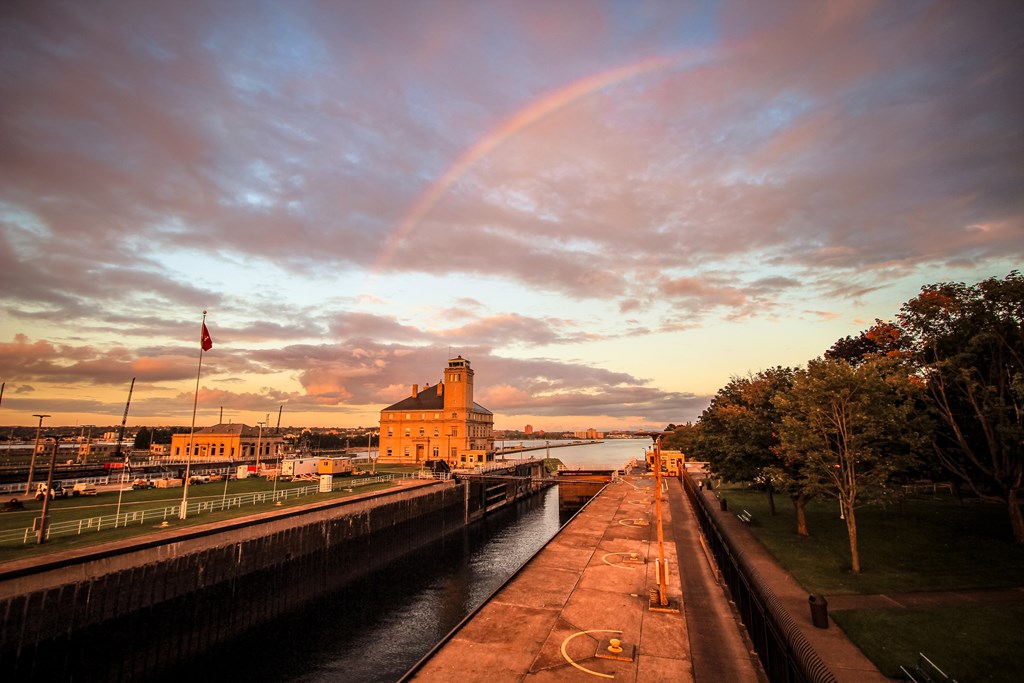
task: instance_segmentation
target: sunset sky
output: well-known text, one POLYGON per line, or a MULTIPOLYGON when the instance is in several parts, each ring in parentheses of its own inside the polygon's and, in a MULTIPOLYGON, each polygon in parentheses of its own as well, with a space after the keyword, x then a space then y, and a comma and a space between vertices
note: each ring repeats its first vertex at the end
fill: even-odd
POLYGON ((801 366, 839 340, 892 316, 927 283, 1002 277, 1024 261, 1024 2, 833 1, 750 2, 441 1, 315 2, 46 2, 0 2, 0 381, 4 382, 0 425, 36 425, 35 413, 51 414, 45 424, 119 424, 132 377, 136 378, 128 425, 188 425, 191 421, 203 310, 214 344, 203 356, 197 425, 265 420, 295 426, 370 426, 414 384, 438 383, 448 357, 468 357, 476 373, 476 401, 495 414, 495 428, 643 428, 694 420, 729 378, 777 365, 801 366))

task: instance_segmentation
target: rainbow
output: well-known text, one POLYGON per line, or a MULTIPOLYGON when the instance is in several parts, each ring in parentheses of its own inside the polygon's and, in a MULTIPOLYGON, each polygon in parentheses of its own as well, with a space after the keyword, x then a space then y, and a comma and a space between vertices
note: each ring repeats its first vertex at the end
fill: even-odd
POLYGON ((669 56, 656 56, 638 62, 604 71, 585 77, 559 89, 527 105, 507 118, 463 152, 447 170, 419 195, 401 219, 397 227, 388 238, 376 262, 372 272, 379 273, 386 268, 402 243, 443 196, 471 166, 516 134, 564 107, 590 94, 609 86, 637 76, 666 68, 680 61, 681 56, 677 54, 669 56))

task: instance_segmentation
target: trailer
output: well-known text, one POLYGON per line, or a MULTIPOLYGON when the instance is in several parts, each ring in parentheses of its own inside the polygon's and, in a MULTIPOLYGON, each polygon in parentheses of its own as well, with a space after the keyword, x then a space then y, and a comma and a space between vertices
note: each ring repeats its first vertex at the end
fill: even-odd
POLYGON ((247 478, 251 476, 257 476, 257 469, 255 465, 241 465, 237 466, 236 473, 236 479, 243 479, 247 478))
POLYGON ((318 458, 295 458, 293 459, 285 459, 281 461, 280 475, 283 480, 293 480, 301 478, 315 478, 317 474, 318 462, 318 458))
POLYGON ((354 468, 353 462, 351 458, 343 457, 338 457, 334 458, 323 458, 319 460, 318 469, 318 473, 322 475, 326 474, 335 475, 348 475, 353 474, 354 468))

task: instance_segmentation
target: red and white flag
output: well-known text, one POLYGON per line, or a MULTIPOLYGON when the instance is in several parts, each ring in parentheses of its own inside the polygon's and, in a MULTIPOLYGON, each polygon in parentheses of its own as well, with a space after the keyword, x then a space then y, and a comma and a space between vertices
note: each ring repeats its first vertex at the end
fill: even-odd
POLYGON ((205 323, 202 324, 201 341, 201 347, 203 351, 209 351, 213 345, 212 339, 205 323))

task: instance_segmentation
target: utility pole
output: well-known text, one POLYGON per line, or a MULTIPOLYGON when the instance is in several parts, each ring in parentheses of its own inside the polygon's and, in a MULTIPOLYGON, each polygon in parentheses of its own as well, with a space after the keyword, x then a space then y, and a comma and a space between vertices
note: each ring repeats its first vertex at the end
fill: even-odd
POLYGON ((43 544, 46 538, 46 534, 48 523, 47 515, 49 502, 53 495, 52 487, 56 456, 60 437, 55 435, 49 466, 47 482, 47 488, 44 494, 42 508, 38 526, 37 545, 43 544))
POLYGON ((264 421, 258 421, 259 430, 258 439, 256 453, 256 463, 255 461, 258 475, 260 461, 261 449, 262 429, 265 423, 264 421))
POLYGON ((28 477, 25 494, 30 495, 31 491, 31 487, 34 470, 34 464, 39 445, 41 427, 43 419, 51 416, 46 414, 34 414, 33 416, 38 417, 39 419, 35 441, 35 444, 32 452, 28 477))

